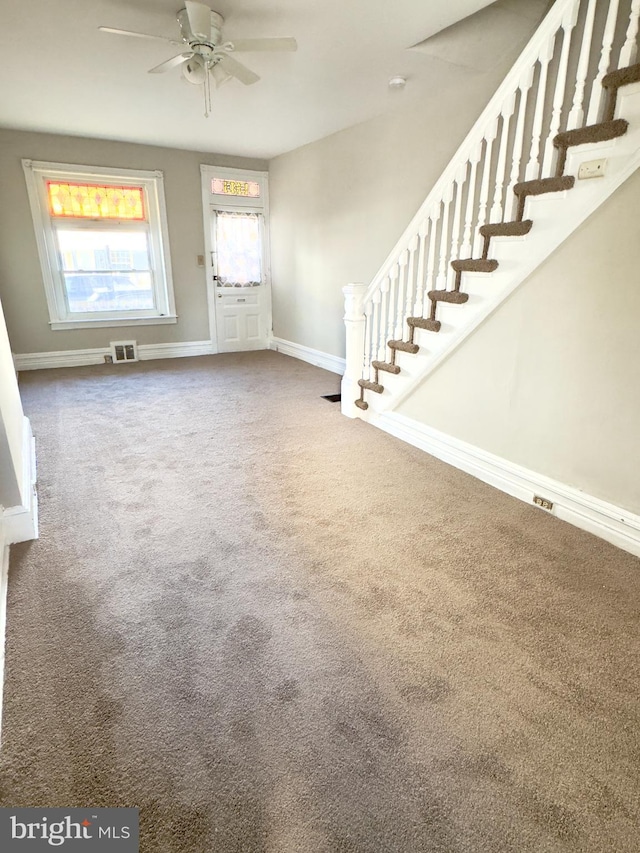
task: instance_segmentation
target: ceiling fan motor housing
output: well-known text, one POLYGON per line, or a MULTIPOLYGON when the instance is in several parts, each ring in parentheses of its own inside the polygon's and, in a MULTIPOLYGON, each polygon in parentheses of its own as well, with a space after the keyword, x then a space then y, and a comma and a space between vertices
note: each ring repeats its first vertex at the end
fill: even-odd
POLYGON ((210 25, 210 31, 202 33, 194 33, 190 25, 187 9, 185 8, 178 12, 177 16, 177 20, 179 24, 182 38, 192 49, 201 48, 195 52, 202 52, 204 56, 213 51, 213 49, 222 42, 222 27, 224 23, 224 17, 219 13, 211 10, 210 25), (204 48, 209 50, 201 50, 204 48))

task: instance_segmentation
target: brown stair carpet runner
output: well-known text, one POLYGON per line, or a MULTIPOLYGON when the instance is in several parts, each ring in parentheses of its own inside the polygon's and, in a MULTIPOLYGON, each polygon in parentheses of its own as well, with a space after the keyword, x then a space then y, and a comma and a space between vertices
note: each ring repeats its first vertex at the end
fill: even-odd
POLYGON ((603 78, 602 85, 608 92, 608 98, 604 118, 605 123, 614 119, 617 100, 617 92, 620 87, 640 81, 640 63, 635 65, 616 70, 608 74, 603 78))
POLYGON ((487 258, 492 237, 524 236, 530 232, 534 222, 523 219, 526 200, 529 196, 571 190, 575 183, 575 176, 564 175, 568 148, 574 146, 611 140, 624 135, 629 127, 625 119, 614 119, 618 89, 623 86, 640 81, 640 63, 607 74, 601 83, 608 93, 604 119, 601 123, 559 133, 552 144, 559 150, 555 177, 545 178, 517 183, 513 190, 518 199, 518 209, 515 221, 484 224, 478 231, 484 239, 482 259, 461 259, 452 261, 451 265, 456 273, 454 290, 432 290, 427 294, 431 304, 430 317, 408 317, 406 321, 409 328, 409 341, 391 340, 387 344, 392 353, 391 362, 371 361, 376 376, 373 382, 362 379, 358 381, 361 391, 360 398, 354 402, 359 409, 366 410, 368 405, 364 398, 364 391, 369 390, 379 394, 383 393, 385 387, 378 381, 380 370, 394 374, 400 373, 401 369, 395 362, 396 352, 401 351, 416 354, 420 347, 414 343, 415 328, 438 333, 442 325, 436 318, 437 304, 442 301, 451 304, 465 304, 469 298, 468 294, 460 291, 462 272, 493 272, 498 266, 498 261, 487 258))
POLYGON ((559 133, 555 138, 553 144, 558 150, 558 155, 556 176, 563 176, 567 153, 569 147, 591 143, 596 143, 610 140, 624 135, 628 128, 628 123, 624 118, 559 133))

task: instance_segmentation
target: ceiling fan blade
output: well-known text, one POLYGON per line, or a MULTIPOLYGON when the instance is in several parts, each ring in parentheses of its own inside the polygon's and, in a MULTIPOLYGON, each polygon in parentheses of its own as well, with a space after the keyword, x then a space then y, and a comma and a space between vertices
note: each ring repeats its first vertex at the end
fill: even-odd
POLYGON ((150 69, 149 69, 148 73, 163 73, 186 62, 193 54, 189 52, 190 53, 184 53, 173 57, 150 69))
POLYGON ((297 50, 297 43, 295 38, 259 38, 257 39, 234 39, 230 41, 231 50, 240 52, 244 51, 248 52, 257 51, 286 51, 293 52, 297 50))
POLYGON ((179 46, 184 43, 165 37, 131 31, 109 27, 101 26, 97 29, 103 32, 120 35, 145 39, 162 41, 166 43, 174 44, 179 46))
POLYGON ((261 78, 257 74, 230 56, 224 55, 220 58, 219 63, 226 72, 237 79, 245 85, 250 85, 258 81, 261 78))
POLYGON ((211 9, 206 5, 195 0, 186 0, 185 5, 190 28, 193 34, 207 41, 211 38, 211 9))

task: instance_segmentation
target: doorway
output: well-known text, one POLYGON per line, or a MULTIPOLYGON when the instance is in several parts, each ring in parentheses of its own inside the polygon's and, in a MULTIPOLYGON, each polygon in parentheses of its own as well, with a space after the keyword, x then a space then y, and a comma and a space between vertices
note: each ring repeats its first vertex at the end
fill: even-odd
POLYGON ((212 347, 215 352, 233 352, 268 348, 271 325, 271 310, 268 251, 267 175, 261 173, 201 166, 203 177, 203 199, 205 215, 205 241, 207 252, 207 289, 212 347))

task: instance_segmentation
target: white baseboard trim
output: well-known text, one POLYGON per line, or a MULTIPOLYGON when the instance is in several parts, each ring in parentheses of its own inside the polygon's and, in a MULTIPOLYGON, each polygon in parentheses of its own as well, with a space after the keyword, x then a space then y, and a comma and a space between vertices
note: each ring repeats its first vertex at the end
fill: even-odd
POLYGON ((138 354, 140 360, 149 360, 210 355, 215 353, 210 341, 187 341, 189 342, 175 343, 145 344, 138 346, 138 354))
POLYGON ((541 474, 535 472, 399 414, 385 413, 371 418, 370 423, 414 446, 504 492, 533 506, 533 495, 539 495, 554 502, 551 514, 599 537, 640 558, 640 516, 541 474))
POLYGON ((270 341, 269 348, 319 367, 328 371, 343 375, 346 368, 346 364, 345 359, 296 343, 273 337, 270 341))
POLYGON ((66 351, 57 351, 38 353, 14 354, 14 363, 17 371, 92 365, 104 363, 104 356, 110 354, 110 349, 105 348, 97 349, 82 349, 66 351))
MULTIPOLYGON (((104 348, 82 349, 41 353, 14 354, 14 361, 16 370, 21 371, 64 367, 85 366, 103 364, 105 356, 112 354, 109 347, 104 348)), ((139 360, 147 360, 206 355, 212 354, 214 350, 210 341, 189 341, 187 342, 151 344, 142 344, 138 346, 139 360)))

